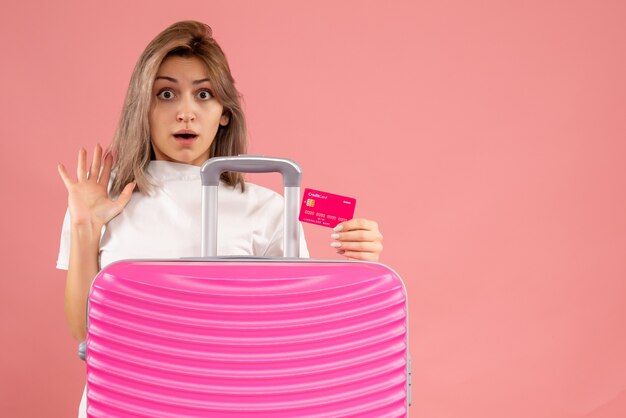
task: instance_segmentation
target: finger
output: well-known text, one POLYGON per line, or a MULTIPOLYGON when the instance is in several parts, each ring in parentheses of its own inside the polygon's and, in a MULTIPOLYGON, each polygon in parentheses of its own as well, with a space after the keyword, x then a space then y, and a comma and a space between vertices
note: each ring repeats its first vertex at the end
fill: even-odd
POLYGON ((132 196, 132 191, 134 190, 136 183, 133 182, 126 185, 120 194, 117 200, 116 201, 122 210, 126 205, 127 205, 130 200, 132 196))
POLYGON ((374 261, 378 261, 379 259, 379 254, 377 253, 365 252, 357 252, 345 251, 339 254, 351 260, 374 261))
POLYGON ((336 232, 343 231, 345 232, 355 230, 367 230, 378 231, 378 224, 374 221, 362 218, 355 218, 350 220, 343 222, 337 225, 334 229, 336 232))
POLYGON ((92 160, 89 177, 96 180, 97 181, 100 170, 102 155, 102 150, 101 145, 97 144, 94 150, 94 154, 92 160))
POLYGON ((104 162, 98 181, 99 184, 106 186, 108 186, 109 181, 110 177, 113 158, 111 153, 108 151, 104 157, 104 162))
POLYGON ((342 241, 382 241, 383 237, 379 231, 361 230, 355 230, 347 232, 335 233, 331 234, 331 238, 335 240, 342 241))
POLYGON ((72 186, 73 182, 66 169, 63 164, 59 163, 57 167, 58 169, 59 174, 61 177, 63 181, 66 188, 68 189, 72 186))
POLYGON ((331 243, 331 246, 339 250, 349 251, 370 252, 382 252, 382 243, 378 242, 343 242, 335 241, 331 243))
POLYGON ((82 181, 86 179, 87 178, 85 161, 86 159, 86 151, 82 146, 79 152, 77 170, 77 179, 78 181, 82 181))

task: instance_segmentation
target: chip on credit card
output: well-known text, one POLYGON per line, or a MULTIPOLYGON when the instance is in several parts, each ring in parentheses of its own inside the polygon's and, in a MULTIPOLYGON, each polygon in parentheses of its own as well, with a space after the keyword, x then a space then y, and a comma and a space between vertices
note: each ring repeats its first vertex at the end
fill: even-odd
POLYGON ((304 191, 299 218, 300 221, 333 228, 339 223, 353 218, 356 203, 356 199, 317 190, 306 188, 304 191))

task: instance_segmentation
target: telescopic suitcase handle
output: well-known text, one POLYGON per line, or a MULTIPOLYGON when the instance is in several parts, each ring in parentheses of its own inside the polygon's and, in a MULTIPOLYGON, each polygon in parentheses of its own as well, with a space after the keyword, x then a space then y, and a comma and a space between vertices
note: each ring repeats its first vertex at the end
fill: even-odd
POLYGON ((261 173, 278 172, 282 174, 284 190, 284 200, 285 204, 283 217, 284 229, 283 245, 285 257, 299 257, 299 249, 300 241, 298 219, 301 177, 302 173, 300 166, 294 161, 287 159, 243 154, 238 156, 228 157, 217 157, 207 160, 201 168, 202 190, 202 238, 201 249, 202 257, 217 256, 217 221, 218 189, 221 173, 226 172, 261 173))

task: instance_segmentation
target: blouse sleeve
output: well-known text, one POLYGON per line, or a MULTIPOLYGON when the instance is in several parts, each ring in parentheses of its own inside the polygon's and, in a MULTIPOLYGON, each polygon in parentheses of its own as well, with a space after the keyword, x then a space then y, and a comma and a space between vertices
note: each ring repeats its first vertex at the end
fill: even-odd
POLYGON ((64 219, 63 221, 60 239, 59 251, 56 266, 57 269, 68 270, 69 266, 70 239, 70 222, 69 207, 65 213, 64 219))
POLYGON ((300 258, 310 258, 310 256, 305 238, 304 230, 303 229, 302 224, 299 224, 300 232, 300 258))

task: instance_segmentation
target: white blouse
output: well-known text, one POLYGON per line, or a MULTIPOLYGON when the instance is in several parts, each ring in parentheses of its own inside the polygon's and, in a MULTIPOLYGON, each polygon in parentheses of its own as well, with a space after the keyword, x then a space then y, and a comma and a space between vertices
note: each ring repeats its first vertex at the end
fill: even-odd
MULTIPOLYGON (((124 259, 199 257, 201 240, 201 191, 200 166, 157 160, 149 162, 147 174, 155 185, 150 196, 136 192, 122 212, 114 218, 103 228, 99 258, 100 266, 104 267, 113 262, 124 259)), ((278 257, 283 255, 283 197, 271 190, 248 182, 244 194, 240 189, 228 186, 221 182, 218 191, 218 255, 246 255, 278 257)), ((70 245, 70 217, 68 208, 63 222, 57 268, 68 270, 70 245)), ((300 257, 309 257, 303 230, 300 224, 300 257)))

